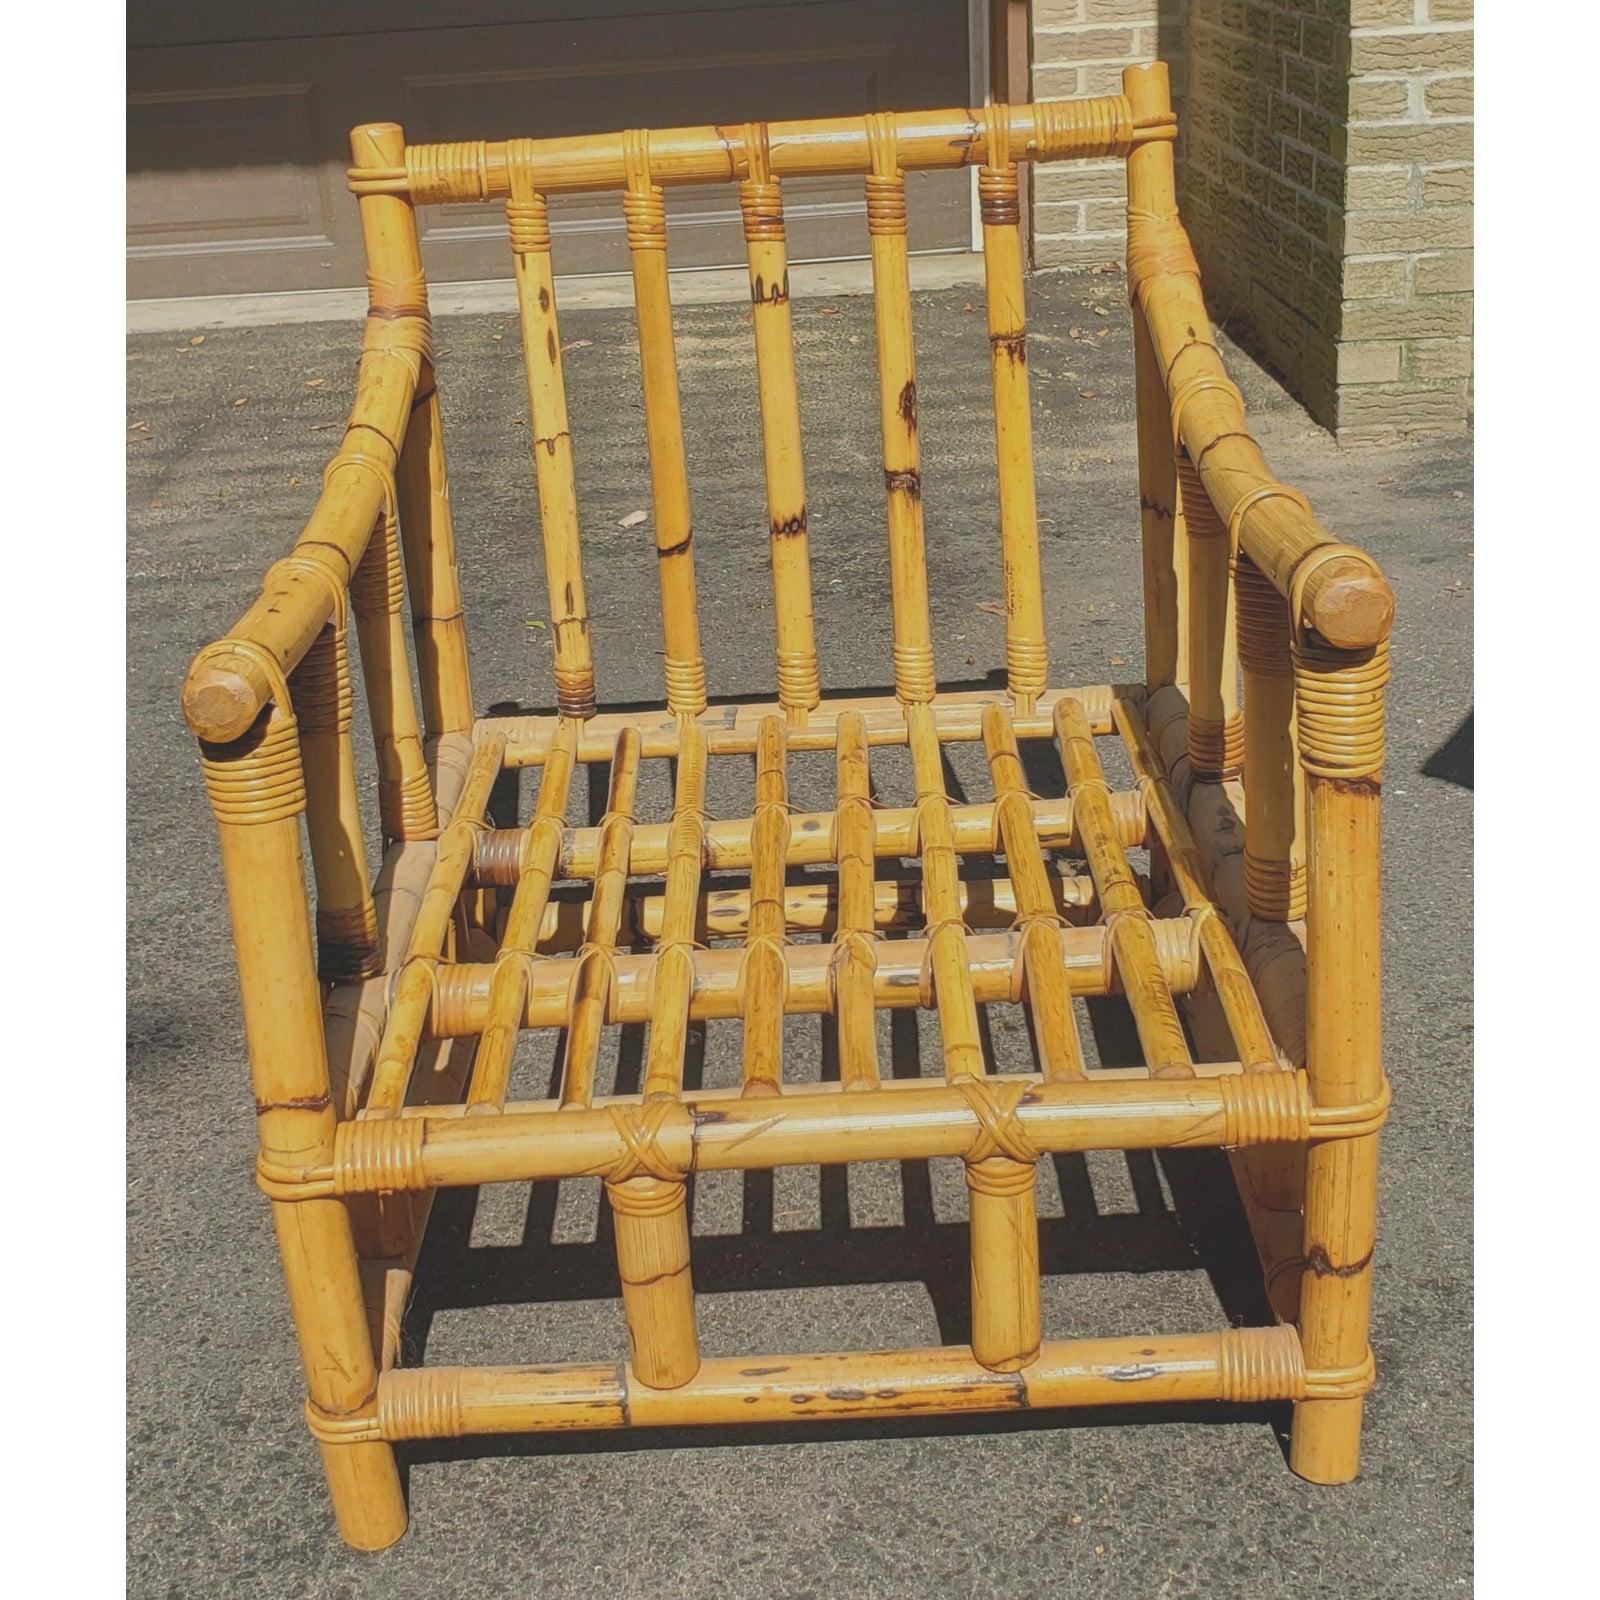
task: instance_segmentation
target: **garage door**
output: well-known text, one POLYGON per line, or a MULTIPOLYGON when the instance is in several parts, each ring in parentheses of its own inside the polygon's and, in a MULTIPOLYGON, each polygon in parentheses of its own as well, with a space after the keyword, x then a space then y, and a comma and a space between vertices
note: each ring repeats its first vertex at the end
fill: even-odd
MULTIPOLYGON (((414 142, 531 136, 968 104, 968 0, 699 0, 691 7, 660 0, 484 0, 452 7, 423 0, 230 0, 147 0, 129 9, 128 292, 131 298, 343 288, 364 282, 355 204, 345 188, 349 127, 364 120, 400 120, 414 142)), ((505 277, 509 269, 503 211, 487 204, 424 211, 424 265, 438 282, 505 277)), ((808 179, 785 184, 794 260, 863 255, 867 249, 859 179, 808 179)), ((675 265, 718 266, 743 260, 736 199, 730 185, 668 191, 675 265)), ((615 195, 553 202, 558 269, 568 274, 626 271, 626 245, 615 195)), ((966 173, 914 175, 911 245, 918 250, 965 249, 971 241, 966 173)))

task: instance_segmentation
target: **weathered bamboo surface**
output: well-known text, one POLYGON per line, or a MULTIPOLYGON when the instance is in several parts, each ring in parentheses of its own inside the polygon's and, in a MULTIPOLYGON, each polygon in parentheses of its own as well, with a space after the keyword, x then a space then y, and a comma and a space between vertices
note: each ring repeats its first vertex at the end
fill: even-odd
POLYGON ((406 1527, 395 1442, 525 1430, 833 1419, 1153 1402, 1293 1403, 1292 1468, 1319 1483, 1354 1475, 1367 1387, 1378 1136, 1390 1103, 1379 1029, 1378 816, 1392 595, 1372 558, 1330 536, 1301 495, 1272 476, 1219 359, 1176 204, 1167 72, 1159 64, 1127 71, 1123 94, 1072 102, 448 145, 409 145, 396 124, 365 124, 351 141, 372 301, 348 424, 308 524, 235 627, 197 656, 183 690, 221 840, 257 1109, 257 1182, 271 1201, 306 1371, 308 1417, 345 1540, 380 1549, 406 1527), (1146 663, 1141 683, 1052 687, 1027 371, 1019 161, 1126 158, 1146 663), (705 1359, 700 1349, 690 1217, 695 1173, 950 1157, 963 1162, 969 1204, 970 1342, 938 1349, 705 1359), (553 711, 475 718, 416 205, 504 199, 523 330, 538 548, 552 630, 553 711), (892 626, 893 694, 826 694, 827 589, 813 584, 781 183, 827 172, 862 176, 876 300, 875 359, 892 626), (1227 1151, 1279 1324, 1211 1333, 1062 1341, 1044 1337, 1035 1189, 1039 1162, 1064 1151, 1189 1148, 1227 1151), (719 179, 739 186, 749 259, 766 505, 753 507, 749 557, 772 564, 777 698, 736 704, 709 700, 671 298, 665 190, 719 179), (1004 686, 940 690, 934 666, 907 226, 908 171, 976 167, 983 236, 1005 626, 1004 686), (622 709, 599 704, 572 430, 557 313, 549 195, 617 190, 630 251, 648 453, 666 704, 622 709), (600 1177, 613 1225, 627 1363, 433 1369, 402 1366, 402 1321, 437 1188, 600 1177), (937 1018, 937 1059, 906 1078, 879 1014, 917 1009, 937 1018), (738 1083, 698 1087, 691 1041, 714 1020, 739 1024, 738 1083), (1128 1066, 1092 1060, 1084 1001, 1124 1008, 1139 1050, 1128 1066), (997 1005, 1026 1015, 1032 1071, 999 1070, 987 1021, 997 1005), (529 1029, 559 1038, 555 1082, 527 1098, 516 1065, 529 1029), (608 1030, 647 1030, 638 1087, 609 1078, 608 1030), (838 1072, 822 1082, 795 1019, 828 1018, 838 1072), (833 800, 801 810, 802 765, 819 752, 833 765, 833 800), (384 851, 369 881, 363 796, 375 787, 384 851), (671 814, 651 809, 650 762, 671 763, 671 814), (355 682, 365 687, 373 748, 353 743, 355 682), (736 771, 748 797, 727 816, 706 809, 736 771), (954 790, 960 756, 975 760, 990 793, 954 790), (532 810, 509 810, 522 767, 532 810))

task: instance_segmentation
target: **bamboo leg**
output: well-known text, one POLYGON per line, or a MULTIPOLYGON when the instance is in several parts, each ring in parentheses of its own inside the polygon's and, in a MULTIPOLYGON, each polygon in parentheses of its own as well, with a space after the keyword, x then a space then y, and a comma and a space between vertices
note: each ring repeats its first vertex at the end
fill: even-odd
POLYGON ((873 998, 876 952, 874 942, 876 902, 869 759, 864 724, 857 712, 841 718, 836 756, 838 803, 835 826, 838 873, 838 931, 834 942, 833 983, 838 1030, 840 1079, 847 1087, 873 1088, 879 1083, 873 998))
POLYGON ((757 754, 756 799, 752 817, 751 911, 741 979, 744 1026, 744 1090, 747 1095, 776 1094, 781 1087, 783 1031, 788 968, 785 959, 784 876, 790 826, 786 774, 786 724, 775 714, 762 723, 757 754))
POLYGON ((988 330, 993 384, 1006 619, 1006 653, 1009 691, 1019 712, 1028 713, 1048 682, 1048 669, 1027 373, 1018 169, 1009 154, 1009 109, 1001 104, 987 107, 987 159, 979 173, 988 330))
POLYGON ((973 1356, 986 1367, 1007 1372, 1021 1369, 1037 1356, 1041 1336, 1034 1156, 1022 1137, 1005 1133, 1014 1126, 1015 1094, 1010 1086, 999 1092, 986 1080, 972 979, 959 912, 955 855, 938 746, 928 706, 916 703, 908 708, 908 729, 916 780, 926 920, 929 928, 929 968, 940 1025, 946 1076, 984 1108, 985 1134, 965 1159, 969 1195, 973 1356))
POLYGON ((316 884, 316 933, 318 974, 326 981, 338 982, 377 974, 381 969, 377 915, 369 885, 351 739, 352 699, 345 628, 341 616, 324 628, 292 676, 291 686, 301 736, 301 755, 307 791, 307 824, 316 884))
POLYGON ((471 733, 475 713, 438 396, 433 363, 424 361, 396 477, 396 490, 425 732, 430 741, 446 733, 471 733))
POLYGON ((422 744, 402 626, 404 579, 394 516, 387 507, 381 515, 350 587, 351 603, 356 615, 363 675, 366 686, 379 767, 379 802, 384 836, 390 840, 429 839, 438 835, 437 813, 422 744))
MULTIPOLYGON (((202 763, 219 833, 239 969, 262 1158, 273 1164, 313 1163, 332 1159, 336 1124, 321 1022, 321 1007, 303 879, 299 830, 305 798, 294 719, 282 709, 288 696, 281 692, 246 735, 231 745, 202 745, 202 763)), ((378 1378, 348 1211, 342 1199, 274 1201, 273 1210, 311 1403, 318 1417, 341 1419, 372 1416, 378 1378)), ((358 1548, 379 1550, 405 1532, 406 1510, 392 1448, 383 1443, 322 1443, 320 1447, 341 1537, 358 1548)))
POLYGON ((1248 558, 1240 556, 1236 569, 1240 660, 1244 676, 1245 885, 1251 914, 1263 920, 1289 922, 1306 915, 1305 823, 1305 778, 1298 758, 1288 605, 1248 558))
POLYGON ((790 722, 802 723, 820 701, 819 671, 815 639, 804 476, 789 297, 789 282, 781 191, 768 166, 765 125, 753 124, 746 127, 746 159, 749 175, 740 185, 740 202, 747 244, 762 421, 766 487, 775 600, 778 697, 790 722))
MULTIPOLYGON (((1152 691, 1171 684, 1187 689, 1189 678, 1188 651, 1188 540, 1176 536, 1176 476, 1167 388, 1143 316, 1133 317, 1134 335, 1146 661, 1145 682, 1152 691)), ((1129 161, 1130 205, 1134 204, 1134 164, 1129 161)))
POLYGON ((1177 464, 1180 509, 1188 552, 1190 713, 1189 732, 1192 781, 1216 784, 1238 776, 1243 770, 1243 721, 1239 710, 1235 612, 1228 533, 1188 455, 1180 449, 1177 464))
POLYGON ((572 448, 561 358, 547 205, 544 196, 533 187, 527 156, 528 140, 510 144, 511 195, 507 208, 522 326, 530 428, 535 463, 548 599, 554 643, 557 702, 562 715, 585 720, 595 713, 595 686, 588 610, 582 573, 572 448))
POLYGON ((901 703, 932 700, 936 686, 927 592, 914 351, 909 277, 904 174, 897 165, 894 114, 881 112, 866 119, 874 167, 865 184, 874 291, 893 618, 895 691, 901 703))
POLYGON ((661 589, 667 705, 674 714, 702 712, 706 705, 706 683, 697 609, 691 518, 669 288, 663 189, 649 180, 648 133, 635 131, 626 136, 628 184, 623 200, 631 258, 651 474, 658 576, 661 589))
MULTIPOLYGON (((1302 756, 1308 784, 1307 1068, 1314 1105, 1374 1097, 1382 1088, 1380 977, 1380 787, 1383 753, 1383 697, 1388 675, 1387 646, 1350 654, 1295 639, 1294 668, 1302 756)), ((1374 1135, 1315 1143, 1308 1150, 1305 1183, 1305 1272, 1302 1284, 1300 1330, 1308 1365, 1354 1371, 1367 1362, 1373 1249, 1375 1244, 1378 1137, 1374 1135)), ((1295 1408, 1290 1463, 1297 1474, 1322 1484, 1349 1481, 1358 1471, 1363 1399, 1358 1396, 1300 1401, 1295 1408)))

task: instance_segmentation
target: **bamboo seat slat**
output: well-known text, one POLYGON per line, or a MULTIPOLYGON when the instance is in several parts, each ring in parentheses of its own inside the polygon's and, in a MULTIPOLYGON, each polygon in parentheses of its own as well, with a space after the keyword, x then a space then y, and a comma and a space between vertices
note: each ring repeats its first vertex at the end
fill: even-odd
POLYGON ((1317 1483, 1354 1476, 1366 1388, 1378 1135, 1389 1104, 1378 1023, 1378 817, 1391 593, 1372 558, 1337 541, 1267 466, 1217 354, 1176 202, 1167 73, 1159 65, 1125 72, 1122 94, 1074 101, 509 141, 410 145, 392 123, 354 131, 351 174, 368 258, 370 307, 349 423, 306 527, 236 625, 197 656, 183 691, 222 845, 259 1126, 258 1183, 273 1207, 307 1378, 306 1412, 344 1539, 377 1550, 406 1528, 396 1442, 509 1431, 910 1415, 1141 1402, 1292 1402, 1291 1466, 1317 1483), (1022 161, 1126 160, 1146 670, 1136 683, 1053 684, 1026 352, 1022 161), (931 1350, 701 1358, 690 1215, 697 1173, 959 1159, 967 1190, 970 1310, 966 1341, 931 1350), (416 207, 504 200, 519 313, 553 680, 517 715, 476 716, 416 207), (1227 1151, 1280 1324, 1205 1334, 1061 1341, 1044 1324, 1036 1192, 1039 1163, 1061 1153, 1120 1149, 1227 1151), (861 178, 874 291, 879 420, 892 687, 828 693, 819 650, 834 610, 814 593, 782 183, 822 173, 861 178), (710 696, 697 574, 685 418, 699 398, 676 364, 665 191, 706 181, 737 188, 748 257, 765 494, 746 526, 772 568, 776 696, 740 702, 710 696), (908 257, 908 172, 973 168, 983 248, 1004 623, 1004 669, 963 688, 937 683, 923 457, 908 257), (472 1368, 405 1367, 404 1318, 436 1189, 600 1178, 614 1238, 627 1362, 472 1368), (557 316, 549 196, 616 191, 629 246, 653 529, 628 556, 660 597, 663 704, 601 706, 581 544, 575 449, 557 316), (1124 1014, 1138 1047, 1107 1066, 1077 1027, 1078 999, 1124 1014), (545 1033, 559 1067, 546 1099, 513 1096, 512 1068, 527 1031, 545 1033), (701 1085, 698 1042, 712 1023, 739 1041, 724 1078, 701 1085), (363 762, 373 761, 384 859, 368 882, 363 762), (573 794, 597 764, 609 767, 601 816, 569 821, 573 794), (354 750, 354 681, 365 686, 374 749, 354 750), (744 784, 732 814, 709 815, 715 772, 744 784), (1032 1058, 1008 1056, 1009 1008, 1024 1007, 1032 1058), (921 1011, 939 1039, 937 1061, 906 1056, 921 1011), (615 1052, 608 1030, 643 1029, 642 1060, 615 1052), (987 777, 987 793, 951 792, 966 757, 987 777), (530 811, 514 805, 520 768, 538 772, 530 811))

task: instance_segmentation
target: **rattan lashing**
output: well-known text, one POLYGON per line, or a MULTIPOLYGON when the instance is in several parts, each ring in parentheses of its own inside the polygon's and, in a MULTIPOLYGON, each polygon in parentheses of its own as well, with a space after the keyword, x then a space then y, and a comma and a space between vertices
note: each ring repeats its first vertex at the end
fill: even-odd
POLYGON ((1335 541, 1266 466, 1219 360, 1175 203, 1166 71, 1130 68, 1121 95, 1077 102, 444 146, 408 146, 395 125, 358 128, 351 145, 372 289, 356 401, 310 523, 237 627, 197 657, 184 691, 221 837, 260 1130, 258 1181, 274 1205, 310 1392, 306 1409, 345 1539, 379 1549, 405 1529, 395 1443, 478 1433, 1180 1401, 1293 1401, 1292 1466, 1322 1483, 1354 1475, 1365 1388, 1377 1135, 1388 1105, 1378 1034, 1378 813, 1391 594, 1369 557, 1335 541), (1051 687, 1030 424, 1017 162, 1078 157, 1127 159, 1146 643, 1143 684, 1051 687), (695 1315, 688 1188, 696 1172, 941 1156, 965 1163, 971 1224, 971 1343, 894 1352, 704 1357, 695 1315), (471 691, 415 205, 504 199, 519 301, 554 657, 554 712, 480 718, 471 691), (893 695, 826 698, 813 597, 783 209, 783 179, 812 172, 862 175, 875 298, 893 637, 893 695), (749 258, 776 620, 776 702, 708 707, 669 285, 665 188, 717 179, 737 184, 749 258), (1052 1341, 1041 1323, 1035 1166, 1052 1152, 1178 1146, 1228 1149, 1279 1323, 1178 1336, 1052 1341), (938 693, 928 604, 904 179, 907 169, 977 166, 995 416, 1005 620, 1005 690, 938 693), (633 267, 663 629, 665 709, 625 713, 598 708, 558 328, 548 195, 618 191, 633 267), (432 1193, 441 1185, 603 1178, 631 1356, 625 1364, 435 1369, 400 1365, 400 1326, 432 1193), (943 1078, 897 1078, 880 1055, 875 1013, 909 1006, 937 1012, 943 1078), (1086 1065, 1073 1015, 1079 998, 1114 993, 1129 1005, 1144 1064, 1116 1069, 1086 1065), (352 741, 352 648, 371 709, 386 853, 369 880, 352 741), (685 1085, 689 1029, 713 1017, 742 1023, 743 1082, 730 1090, 685 1085), (508 1101, 519 1032, 565 1029, 560 1094, 543 1102, 508 1101), (1037 1071, 992 1072, 978 1014, 991 1003, 1028 1007, 1037 1071), (785 1063, 787 1015, 835 1018, 838 1081, 799 1081, 785 1063), (596 1092, 604 1029, 647 1025, 640 1093, 596 1092), (952 741, 982 745, 994 798, 957 804, 946 794, 941 748, 952 741), (833 753, 837 800, 831 811, 794 808, 788 761, 799 750, 833 753), (489 797, 501 772, 538 767, 538 801, 525 826, 491 827, 489 797), (748 812, 708 815, 708 768, 730 758, 755 764, 748 812), (875 803, 871 753, 905 747, 915 783, 910 805, 875 803), (579 769, 609 764, 604 816, 586 828, 566 820, 579 769), (1032 794, 1021 756, 1024 741, 1053 743, 1065 793, 1032 794), (639 813, 643 764, 675 763, 670 817, 639 813), (1135 785, 1113 793, 1098 747, 1119 740, 1135 785), (999 855, 1005 876, 962 875, 962 857, 999 855), (315 876, 315 917, 301 875, 303 827, 315 876), (878 876, 885 857, 916 864, 916 880, 878 876), (832 881, 789 882, 800 865, 832 867, 832 881))

